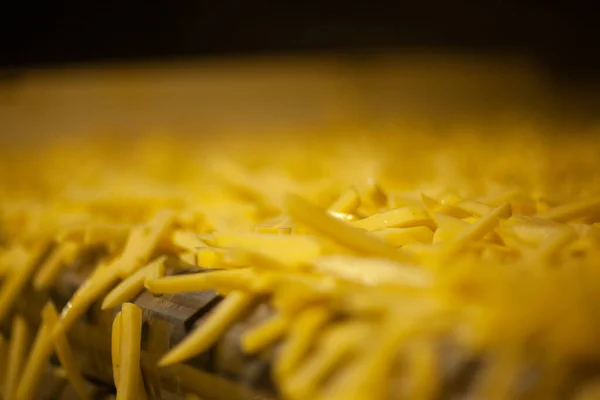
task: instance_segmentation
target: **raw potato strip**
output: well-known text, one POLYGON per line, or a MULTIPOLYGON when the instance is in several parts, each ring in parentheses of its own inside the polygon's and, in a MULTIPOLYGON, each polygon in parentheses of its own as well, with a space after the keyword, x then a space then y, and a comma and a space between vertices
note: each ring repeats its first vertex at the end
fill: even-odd
POLYGON ((152 276, 153 279, 157 279, 165 275, 165 266, 166 256, 161 256, 151 262, 150 263, 119 283, 104 299, 102 305, 102 309, 112 308, 131 300, 141 292, 144 288, 144 283, 148 276, 152 276))
POLYGON ((329 215, 321 209, 315 206, 306 200, 296 195, 290 195, 287 199, 286 204, 288 212, 293 219, 313 229, 318 231, 339 243, 350 248, 375 256, 383 257, 402 262, 410 261, 410 257, 398 251, 384 242, 374 237, 370 236, 365 232, 352 226, 329 215))
POLYGON ((39 329, 22 374, 16 394, 16 400, 26 400, 33 399, 41 378, 44 369, 53 351, 53 345, 50 333, 50 327, 48 323, 44 322, 39 329))
POLYGON ((432 213, 437 225, 437 229, 433 235, 433 243, 438 243, 443 242, 450 241, 458 236, 467 229, 471 224, 461 219, 451 216, 445 214, 437 213, 432 213))
POLYGON ((120 334, 120 341, 119 359, 117 395, 116 400, 122 400, 145 399, 146 395, 141 377, 140 363, 142 319, 142 310, 134 304, 130 303, 124 303, 121 311, 120 334))
POLYGON ((248 354, 254 354, 259 352, 271 345, 281 338, 285 333, 290 325, 290 321, 289 317, 281 314, 279 314, 272 317, 251 330, 247 332, 243 335, 241 345, 244 352, 248 354))
POLYGON ((119 258, 120 274, 123 278, 127 277, 133 273, 148 262, 152 253, 173 223, 175 216, 173 211, 164 209, 157 212, 155 216, 147 223, 132 229, 122 254, 119 258))
POLYGON ((537 217, 547 219, 558 222, 569 222, 579 218, 588 216, 592 214, 600 212, 600 199, 585 200, 564 205, 556 207, 544 212, 538 214, 537 217))
POLYGON ((504 204, 497 207, 487 214, 471 225, 456 238, 454 242, 461 244, 470 241, 474 241, 482 239, 486 234, 494 229, 498 224, 500 218, 509 218, 511 211, 509 204, 504 204))
POLYGON ((331 213, 349 214, 355 211, 360 205, 360 200, 358 192, 356 188, 352 187, 346 191, 341 194, 334 204, 330 206, 328 211, 333 212, 331 213))
POLYGON ((14 317, 12 324, 10 346, 8 350, 8 357, 6 371, 6 375, 4 379, 4 399, 15 399, 16 392, 21 376, 29 344, 30 336, 29 328, 25 320, 22 316, 18 315, 14 317))
MULTIPOLYGON (((122 362, 121 359, 121 343, 122 321, 122 311, 119 311, 113 321, 111 332, 111 354, 113 378, 115 387, 119 392, 119 382, 122 362)), ((139 397, 134 397, 137 399, 143 399, 147 398, 144 387, 143 380, 139 378, 138 383, 138 389, 139 397)))
POLYGON ((0 290, 0 322, 4 321, 20 295, 36 268, 36 258, 29 254, 26 256, 19 256, 18 260, 19 264, 14 265, 9 275, 6 277, 0 290))
POLYGON ((112 368, 114 384, 117 391, 119 386, 120 366, 120 350, 121 346, 120 342, 121 326, 121 310, 116 315, 113 321, 111 333, 111 352, 112 368))
POLYGON ((388 228, 405 228, 419 226, 431 226, 431 220, 426 211, 418 208, 413 208, 403 207, 375 214, 363 219, 350 222, 354 226, 369 231, 373 231, 388 228))
POLYGON ((146 280, 145 285, 147 289, 156 294, 176 293, 189 292, 204 290, 236 290, 263 291, 267 288, 260 284, 259 276, 253 271, 249 269, 235 269, 233 270, 220 270, 179 275, 173 276, 169 276, 158 279, 150 279, 146 280))
POLYGON ((42 311, 42 317, 43 323, 48 325, 49 329, 52 333, 52 340, 54 344, 54 348, 62 367, 66 373, 67 379, 71 384, 79 397, 85 400, 90 398, 86 382, 83 377, 73 355, 65 334, 61 331, 57 331, 56 327, 59 322, 57 311, 52 303, 48 302, 42 311))
POLYGON ((163 257, 160 257, 150 264, 154 267, 149 269, 144 277, 143 288, 145 287, 145 282, 149 280, 155 280, 160 279, 166 276, 167 269, 166 262, 167 257, 164 257, 164 262, 159 259, 163 257))
POLYGON ((52 285, 65 267, 71 262, 72 262, 79 248, 77 243, 71 241, 67 241, 57 245, 57 246, 52 252, 52 253, 40 267, 35 276, 33 283, 36 290, 46 290, 52 285))
POLYGON ((322 328, 327 322, 330 317, 330 311, 324 307, 320 306, 316 306, 304 310, 296 319, 290 329, 289 335, 283 344, 281 350, 276 359, 274 369, 275 376, 282 382, 288 379, 292 373, 298 366, 305 355, 306 355, 322 328))
POLYGON ((221 335, 239 318, 242 313, 246 311, 253 301, 254 295, 240 291, 233 291, 221 301, 221 302, 210 314, 206 321, 192 332, 180 343, 162 358, 159 362, 159 366, 167 366, 181 362, 193 357, 205 351, 216 342, 221 335))
POLYGON ((73 296, 70 302, 66 305, 62 311, 60 320, 54 329, 52 334, 55 336, 64 335, 66 332, 79 317, 85 313, 90 306, 119 281, 119 269, 113 264, 105 267, 99 265, 94 272, 79 289, 73 296))

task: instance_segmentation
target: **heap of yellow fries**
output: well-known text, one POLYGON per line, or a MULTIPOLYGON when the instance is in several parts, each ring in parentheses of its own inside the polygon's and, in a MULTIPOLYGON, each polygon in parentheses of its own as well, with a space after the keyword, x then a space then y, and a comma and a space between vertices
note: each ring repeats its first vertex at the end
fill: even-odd
MULTIPOLYGON (((272 317, 243 334, 242 350, 252 355, 277 347, 272 374, 284 399, 435 399, 442 395, 444 375, 438 343, 448 339, 470 356, 487 360, 471 388, 474 398, 556 398, 577 362, 600 362, 600 218, 600 151, 595 138, 547 137, 533 129, 491 136, 463 130, 443 135, 400 130, 396 132, 337 135, 324 134, 301 138, 238 138, 236 143, 214 139, 190 145, 166 135, 123 142, 63 143, 16 153, 7 149, 0 163, 0 280, 0 320, 12 330, 0 343, 0 373, 4 399, 30 400, 52 353, 56 353, 68 379, 83 399, 89 396, 67 340, 70 327, 96 302, 106 309, 122 307, 112 326, 113 373, 118 399, 146 399, 140 368, 141 311, 132 301, 145 288, 156 295, 214 289, 225 296, 206 321, 160 360, 159 367, 183 362, 209 349, 237 319, 264 298, 275 311, 272 317), (40 292, 48 289, 87 247, 104 244, 110 252, 93 270, 59 317, 51 301, 43 309, 41 327, 34 333, 20 315, 11 311, 28 284, 40 292), (170 276, 166 275, 165 256, 174 254, 199 272, 170 276), (531 367, 538 373, 528 385, 518 384, 531 367), (39 263, 35 261, 51 242, 53 251, 39 263)), ((584 381, 577 393, 581 400, 600 397, 600 381, 584 381)))

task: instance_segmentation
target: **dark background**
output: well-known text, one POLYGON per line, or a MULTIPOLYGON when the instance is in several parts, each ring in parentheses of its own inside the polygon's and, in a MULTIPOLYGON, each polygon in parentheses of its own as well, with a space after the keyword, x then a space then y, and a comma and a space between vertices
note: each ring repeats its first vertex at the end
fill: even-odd
POLYGON ((17 2, 3 9, 0 15, 0 67, 40 66, 116 60, 156 59, 226 55, 266 54, 331 51, 361 55, 377 50, 431 49, 435 50, 504 53, 530 56, 545 66, 558 81, 599 79, 600 75, 600 33, 597 8, 593 1, 481 1, 447 0, 363 2, 342 1, 321 3, 304 1, 169 1, 113 0, 89 2, 78 0, 59 2, 17 2))

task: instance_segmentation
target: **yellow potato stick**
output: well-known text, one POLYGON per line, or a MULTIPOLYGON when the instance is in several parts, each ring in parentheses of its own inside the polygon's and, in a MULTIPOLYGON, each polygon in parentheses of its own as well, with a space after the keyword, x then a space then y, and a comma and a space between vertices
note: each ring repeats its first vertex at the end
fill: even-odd
POLYGON ((92 277, 88 279, 88 285, 84 284, 72 298, 70 302, 63 308, 60 320, 54 329, 53 336, 63 335, 72 325, 76 320, 88 310, 91 305, 110 289, 119 281, 119 270, 113 266, 109 266, 100 271, 92 277))
POLYGON ((6 370, 6 375, 4 378, 4 399, 15 399, 17 389, 19 384, 28 350, 30 338, 30 329, 25 320, 21 315, 15 316, 12 324, 10 346, 8 350, 8 356, 6 370))
POLYGON ((119 283, 113 290, 106 295, 102 304, 102 309, 106 309, 116 307, 121 304, 130 301, 144 289, 144 282, 150 274, 155 273, 154 279, 157 279, 156 270, 162 269, 164 275, 164 264, 167 256, 161 256, 151 262, 146 266, 137 271, 133 274, 119 283))
POLYGON ((428 214, 425 210, 418 208, 412 208, 406 207, 404 208, 399 208, 375 214, 363 219, 350 222, 354 226, 369 231, 373 231, 388 228, 405 228, 419 226, 432 226, 432 221, 428 214))
POLYGON ((233 291, 223 299, 221 303, 212 311, 206 321, 192 332, 180 343, 162 358, 159 363, 160 366, 166 366, 178 363, 193 357, 205 351, 214 344, 221 334, 231 326, 251 305, 255 295, 238 291, 233 291))
POLYGON ((42 311, 42 317, 44 324, 48 325, 49 329, 52 333, 51 338, 54 344, 54 348, 62 367, 66 374, 68 380, 80 398, 85 400, 90 399, 89 391, 85 380, 81 374, 80 369, 76 362, 66 336, 64 332, 56 329, 59 322, 57 311, 52 303, 48 302, 42 311))
POLYGON ((360 200, 359 195, 356 188, 352 187, 341 194, 334 204, 329 207, 329 211, 334 213, 338 213, 347 214, 354 212, 360 205, 360 200))
POLYGON ((130 303, 124 303, 121 311, 120 332, 120 342, 118 375, 117 400, 146 399, 145 391, 141 377, 140 362, 142 319, 142 310, 134 304, 130 303))
MULTIPOLYGON (((113 321, 111 332, 111 349, 112 369, 114 383, 118 393, 119 383, 121 358, 121 319, 122 311, 118 312, 113 321)), ((138 397, 134 397, 141 400, 147 398, 143 381, 141 378, 138 382, 138 397)))
POLYGON ((160 257, 148 265, 152 267, 148 270, 144 280, 144 287, 145 285, 145 281, 150 280, 155 280, 160 279, 166 276, 166 269, 167 271, 166 262, 166 257, 160 257))
POLYGON ((121 277, 127 277, 147 263, 154 250, 173 224, 175 216, 174 212, 170 210, 162 209, 147 223, 132 229, 126 243, 122 254, 120 257, 121 277))
POLYGON ((102 262, 100 262, 93 270, 89 276, 77 289, 71 298, 71 302, 79 297, 83 294, 86 294, 91 286, 96 282, 98 277, 105 273, 108 269, 107 270, 108 265, 102 262))
POLYGON ((17 260, 20 264, 14 264, 10 274, 5 280, 0 290, 0 322, 2 322, 8 315, 36 268, 36 258, 31 256, 26 257, 21 257, 17 260))
POLYGON ((277 357, 274 368, 275 375, 278 379, 283 380, 288 379, 290 375, 298 366, 303 357, 306 355, 319 333, 330 317, 330 310, 319 306, 306 309, 299 315, 290 328, 289 334, 286 340, 283 344, 280 352, 277 357))
POLYGON ((585 216, 597 214, 600 212, 600 198, 593 198, 595 199, 584 200, 559 206, 537 214, 536 217, 543 218, 558 222, 569 222, 585 216))
POLYGON ((53 345, 48 324, 43 323, 39 330, 33 344, 23 371, 16 393, 16 399, 23 400, 34 399, 44 369, 53 351, 53 345))
POLYGON ((290 324, 289 317, 279 314, 278 314, 250 330, 243 335, 241 344, 243 351, 249 354, 257 353, 261 351, 274 343, 284 335, 290 324))
POLYGON ((471 224, 461 219, 451 216, 445 214, 435 213, 433 215, 437 225, 437 228, 433 236, 433 243, 438 243, 443 242, 450 241, 458 236, 467 229, 471 224))
POLYGON ((409 256, 398 251, 393 247, 359 229, 353 227, 329 215, 321 209, 300 197, 295 195, 290 195, 287 199, 286 203, 288 212, 293 219, 331 238, 337 242, 350 248, 378 257, 389 258, 398 261, 405 262, 410 260, 409 256))
POLYGON ((486 234, 496 228, 499 222, 500 218, 508 218, 510 215, 510 204, 504 204, 495 208, 489 213, 482 217, 476 222, 472 224, 465 230, 455 239, 457 243, 464 243, 468 241, 474 241, 482 239, 486 234))
POLYGON ((39 268, 33 280, 34 287, 38 290, 45 290, 53 284, 63 270, 73 259, 79 249, 79 245, 75 242, 67 241, 57 245, 51 254, 43 264, 39 268))
POLYGON ((150 279, 146 280, 145 285, 147 289, 156 294, 190 292, 202 290, 213 290, 211 289, 262 291, 266 288, 257 285, 257 274, 249 269, 234 269, 232 270, 220 270, 164 277, 159 279, 150 279))
POLYGON ((118 391, 119 384, 120 364, 120 350, 121 346, 120 342, 121 326, 121 311, 119 311, 115 317, 113 321, 111 332, 111 354, 112 366, 113 378, 115 387, 118 391))

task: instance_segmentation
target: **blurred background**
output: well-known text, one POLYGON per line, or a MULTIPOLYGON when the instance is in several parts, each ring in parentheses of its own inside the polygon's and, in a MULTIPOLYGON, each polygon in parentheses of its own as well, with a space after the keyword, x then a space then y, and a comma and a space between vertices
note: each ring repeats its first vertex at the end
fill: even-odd
POLYGON ((119 1, 85 2, 69 0, 62 2, 13 2, 0 15, 0 118, 5 136, 16 137, 23 131, 73 132, 94 129, 129 130, 144 120, 142 128, 151 127, 195 130, 200 124, 206 129, 226 130, 241 126, 255 128, 335 124, 351 115, 352 123, 425 115, 436 118, 443 116, 533 113, 532 109, 581 121, 594 118, 599 109, 600 75, 600 30, 593 0, 551 2, 531 0, 380 2, 232 1, 119 1))

